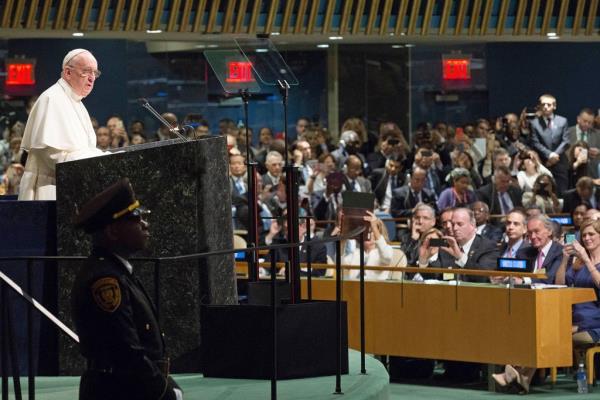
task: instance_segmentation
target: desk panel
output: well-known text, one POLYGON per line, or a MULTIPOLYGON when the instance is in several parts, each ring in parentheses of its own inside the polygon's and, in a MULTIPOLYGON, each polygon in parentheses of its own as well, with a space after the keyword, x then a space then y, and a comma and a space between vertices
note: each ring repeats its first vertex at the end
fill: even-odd
MULTIPOLYGON (((462 283, 458 286, 412 282, 384 281, 370 281, 365 283, 365 315, 366 351, 370 353, 445 360, 467 361, 494 364, 512 364, 537 367, 568 366, 572 364, 571 321, 571 304, 578 302, 596 300, 593 289, 572 288, 539 290, 525 289, 510 289, 499 286, 462 283)), ((360 349, 359 282, 350 280, 343 283, 343 299, 348 302, 349 346, 355 349, 360 349)), ((313 279, 313 299, 335 299, 335 281, 326 279, 313 279)), ((306 293, 306 281, 302 280, 304 296, 306 293)))

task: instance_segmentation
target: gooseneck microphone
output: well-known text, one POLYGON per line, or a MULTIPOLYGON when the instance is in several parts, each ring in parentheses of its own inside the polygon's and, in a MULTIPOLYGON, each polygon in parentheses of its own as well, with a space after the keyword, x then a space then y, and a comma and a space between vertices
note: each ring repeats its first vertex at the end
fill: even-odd
MULTIPOLYGON (((172 127, 170 123, 163 118, 150 104, 145 98, 138 98, 138 102, 141 106, 145 108, 158 120, 172 133, 176 135, 177 137, 183 141, 189 141, 190 139, 180 133, 182 129, 178 127, 172 127)), ((185 129, 182 130, 185 132, 185 129)))

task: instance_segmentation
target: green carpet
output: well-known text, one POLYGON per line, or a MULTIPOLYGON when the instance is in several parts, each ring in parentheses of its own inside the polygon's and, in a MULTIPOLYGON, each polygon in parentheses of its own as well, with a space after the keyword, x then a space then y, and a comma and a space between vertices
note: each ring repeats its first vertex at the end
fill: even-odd
MULTIPOLYGON (((383 365, 371 357, 366 358, 367 375, 360 375, 360 354, 355 351, 349 351, 350 374, 342 376, 342 386, 343 396, 332 394, 335 390, 335 376, 293 380, 277 381, 278 399, 298 400, 303 399, 320 399, 385 400, 389 399, 389 377, 383 365)), ((204 378, 195 374, 174 375, 175 379, 184 391, 184 400, 265 400, 270 398, 270 381, 257 381, 253 380, 204 378)), ((36 377, 36 399, 43 400, 66 400, 78 398, 78 391, 79 377, 36 377)), ((23 398, 27 398, 27 379, 21 379, 23 398)), ((11 380, 11 394, 13 389, 11 380)))

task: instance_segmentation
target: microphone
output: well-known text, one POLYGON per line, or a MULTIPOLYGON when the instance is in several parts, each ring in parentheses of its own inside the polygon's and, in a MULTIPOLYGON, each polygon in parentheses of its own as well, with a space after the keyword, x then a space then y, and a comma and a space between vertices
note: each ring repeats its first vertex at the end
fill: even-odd
POLYGON ((185 134, 185 130, 178 127, 172 127, 170 123, 163 118, 150 104, 147 99, 143 98, 138 98, 138 102, 141 106, 145 108, 160 122, 172 133, 176 135, 177 137, 183 141, 189 141, 190 139, 180 133, 182 130, 185 134))

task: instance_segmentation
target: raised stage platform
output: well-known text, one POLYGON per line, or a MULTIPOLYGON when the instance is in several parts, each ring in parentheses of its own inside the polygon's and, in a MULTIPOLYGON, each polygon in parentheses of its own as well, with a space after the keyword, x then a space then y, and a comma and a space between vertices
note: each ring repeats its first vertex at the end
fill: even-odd
MULTIPOLYGON (((389 377, 387 372, 380 362, 371 357, 366 356, 366 375, 360 375, 360 353, 352 350, 349 353, 349 375, 342 375, 342 389, 344 396, 334 395, 335 385, 335 376, 278 381, 278 399, 295 400, 306 399, 317 400, 321 399, 384 400, 389 399, 389 377)), ((181 374, 173 376, 184 391, 184 400, 266 400, 270 398, 270 381, 254 380, 205 378, 195 374, 181 374)), ((37 377, 36 382, 36 398, 46 400, 78 399, 78 391, 79 377, 37 377)), ((20 380, 23 388, 23 398, 27 398, 27 378, 20 380)), ((10 391, 12 392, 12 379, 10 391)))

